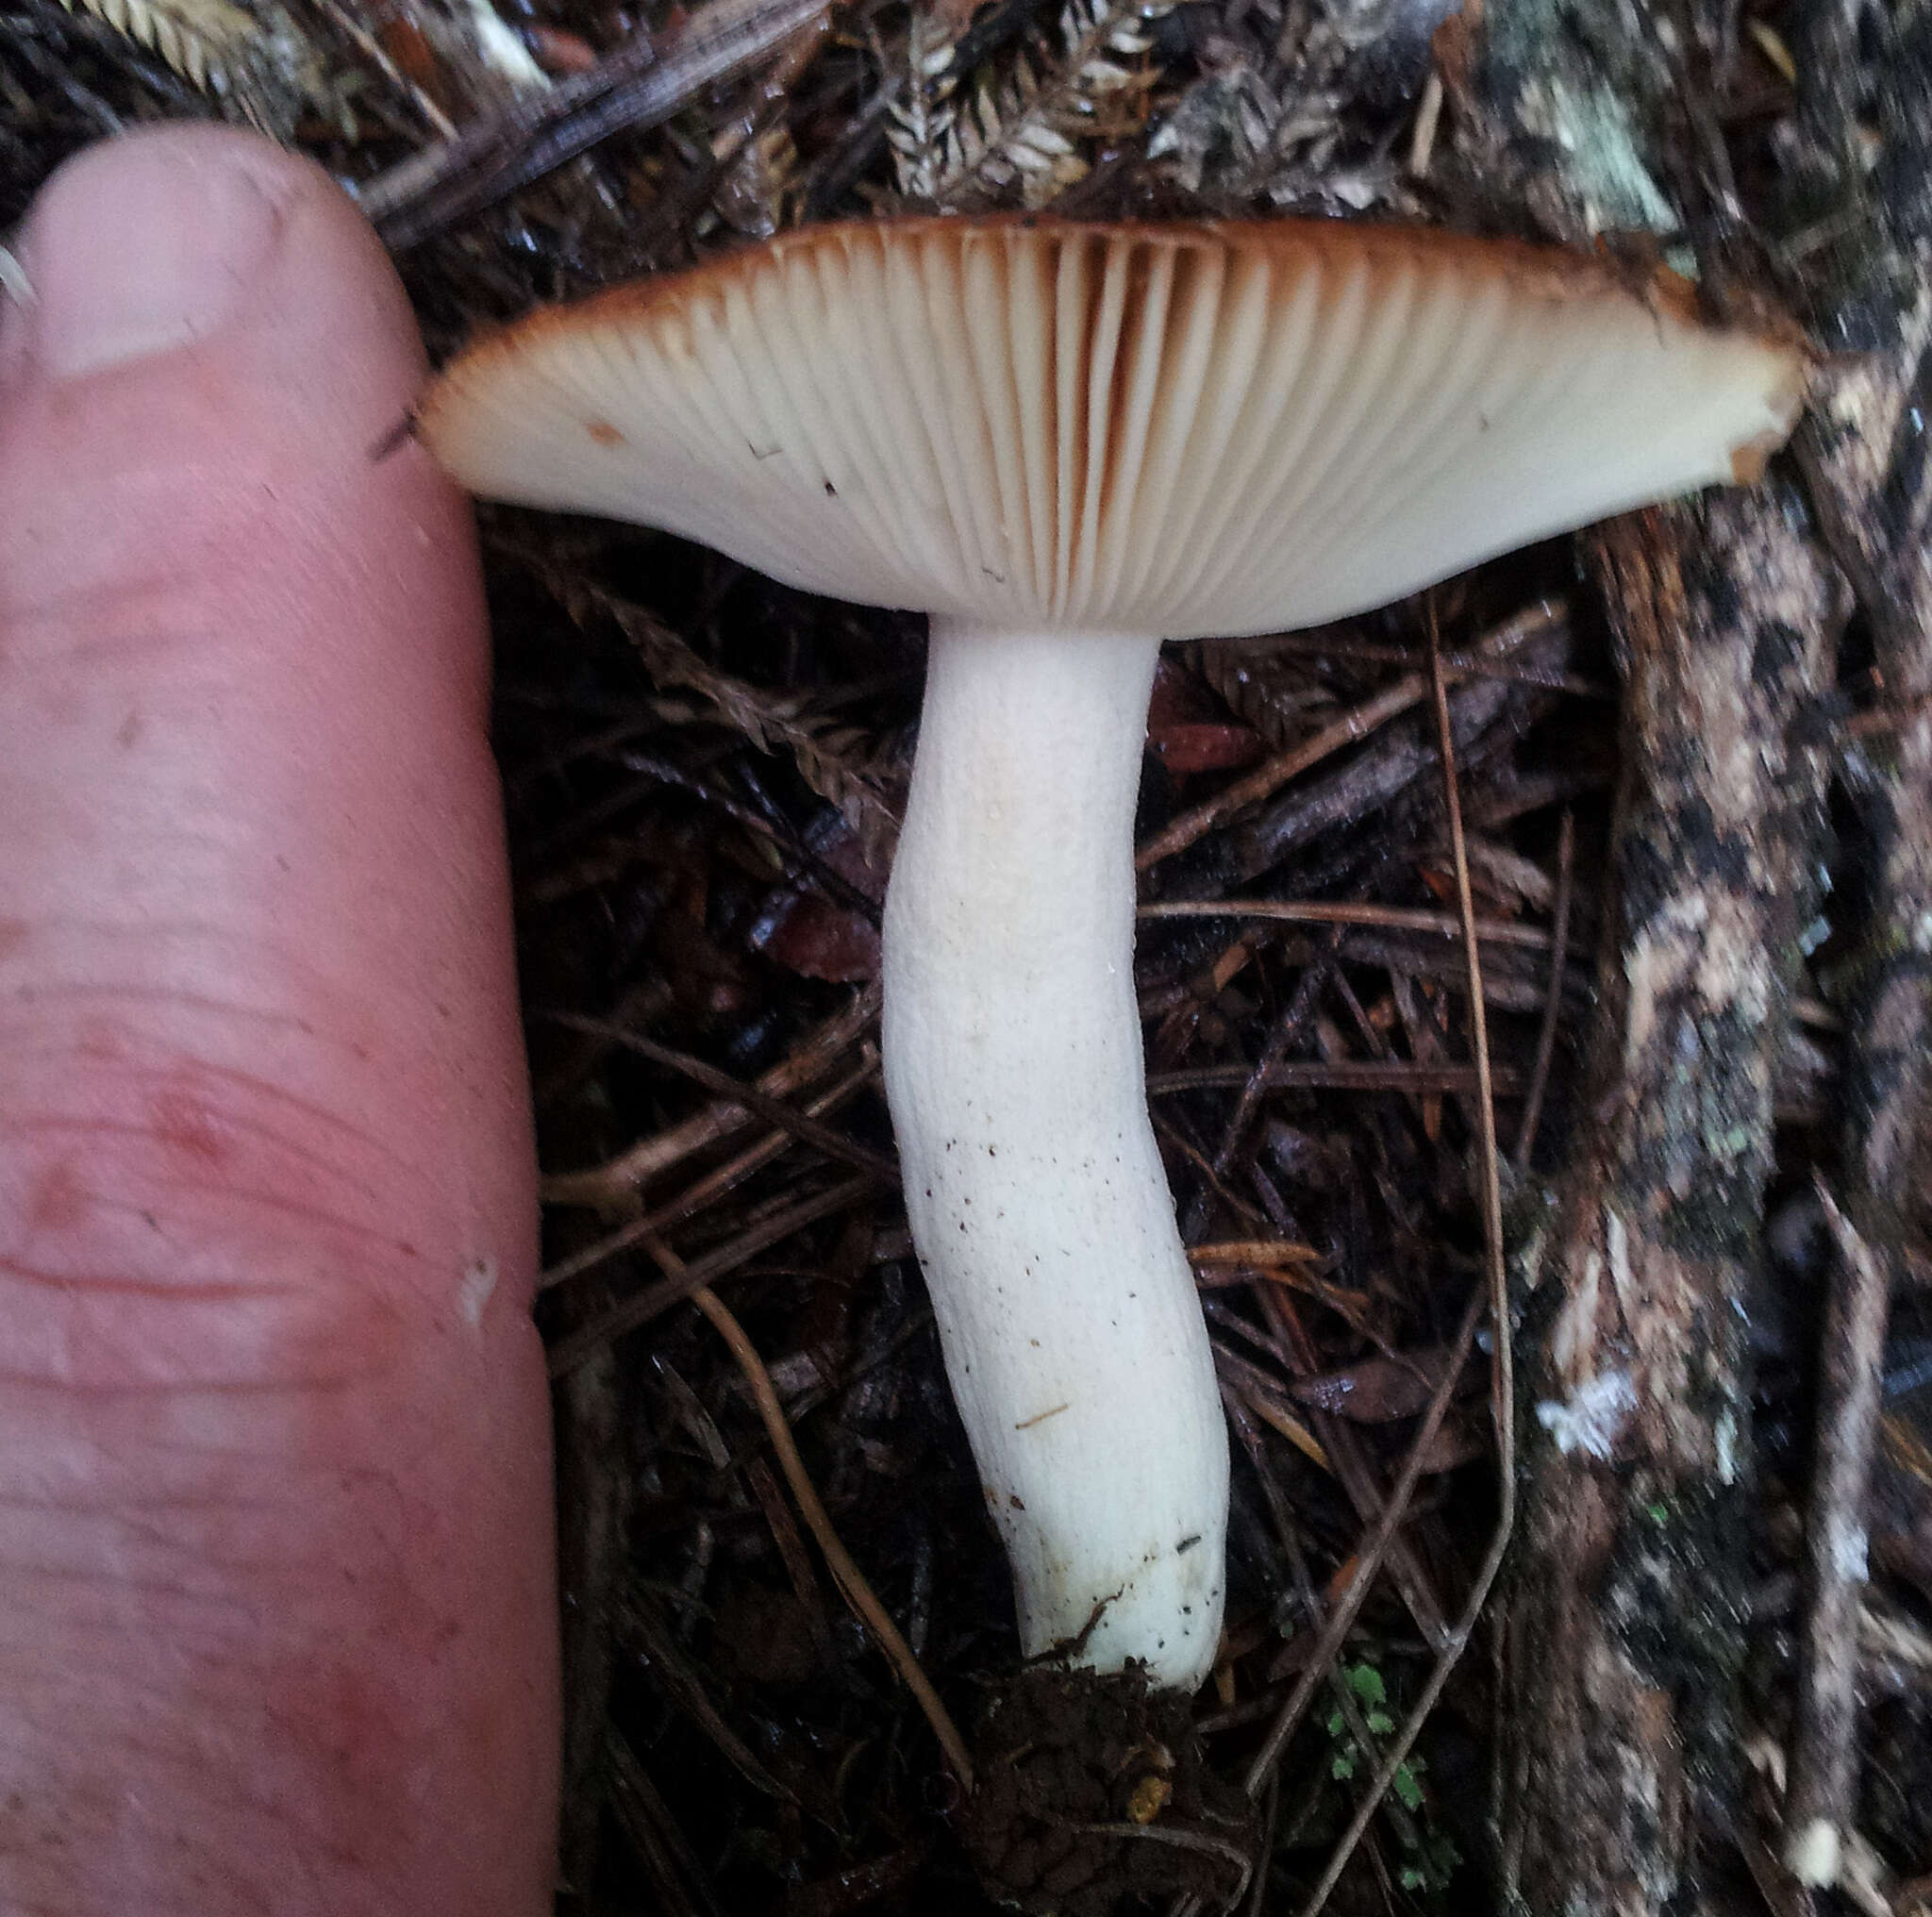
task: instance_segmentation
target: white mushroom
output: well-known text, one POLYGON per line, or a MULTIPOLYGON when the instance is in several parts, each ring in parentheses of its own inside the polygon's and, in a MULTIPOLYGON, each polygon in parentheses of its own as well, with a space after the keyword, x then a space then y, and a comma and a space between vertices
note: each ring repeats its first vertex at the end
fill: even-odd
POLYGON ((884 1059, 910 1224, 988 1500, 1014 1564, 1024 1649, 1074 1645, 1075 1661, 1105 1672, 1144 1659, 1156 1683, 1192 1688, 1215 1657, 1222 1607, 1228 1459, 1209 1348, 1146 1109, 1133 975, 1132 822, 1150 684, 1162 637, 1247 634, 1317 623, 1390 601, 1490 556, 1620 509, 1754 472, 1793 423, 1804 368, 1790 346, 1703 325, 1673 284, 1635 291, 1587 259, 1422 231, 1295 224, 1114 227, 995 218, 818 226, 695 271, 541 314, 471 349, 445 373, 422 408, 421 434, 461 482, 492 497, 635 520, 700 540, 782 581, 833 596, 932 614, 928 679, 913 787, 886 909, 884 1059))

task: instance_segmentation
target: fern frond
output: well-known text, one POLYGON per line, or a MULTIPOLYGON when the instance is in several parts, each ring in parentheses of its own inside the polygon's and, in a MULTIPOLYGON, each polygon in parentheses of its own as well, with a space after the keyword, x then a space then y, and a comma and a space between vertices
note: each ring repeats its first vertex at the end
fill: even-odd
POLYGON ((909 17, 906 59, 908 71, 903 99, 893 100, 889 110, 887 139, 891 150, 899 192, 910 198, 935 200, 944 173, 946 150, 958 118, 953 100, 959 77, 954 66, 956 43, 928 8, 915 5, 909 17))
POLYGON ((1143 125, 1151 76, 1137 63, 1151 46, 1149 25, 1170 9, 1173 0, 1068 0, 1058 21, 1057 44, 1042 36, 1018 54, 1003 76, 981 76, 968 111, 961 111, 943 137, 943 167, 929 197, 953 207, 993 199, 1017 186, 1025 205, 1042 205, 1085 175, 1090 167, 1081 144, 1101 136, 1123 138, 1143 125))
POLYGON ((230 92, 233 64, 258 38, 258 26, 250 15, 226 0, 61 0, 69 11, 87 10, 139 45, 155 54, 183 78, 203 91, 219 94, 230 92))

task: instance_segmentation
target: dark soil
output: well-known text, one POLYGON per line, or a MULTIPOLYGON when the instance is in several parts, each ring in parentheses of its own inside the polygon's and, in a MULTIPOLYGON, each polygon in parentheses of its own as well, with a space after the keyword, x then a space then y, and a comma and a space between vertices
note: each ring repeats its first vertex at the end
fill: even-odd
POLYGON ((1023 1673, 989 1709, 976 1740, 977 1790, 960 1816, 961 1834, 991 1894, 1039 1917, 1100 1917, 1179 1894, 1223 1903, 1240 1894, 1251 1874, 1257 1821, 1250 1800, 1206 1768, 1189 1698, 1150 1688, 1138 1670, 1111 1676, 1035 1667, 1023 1673))

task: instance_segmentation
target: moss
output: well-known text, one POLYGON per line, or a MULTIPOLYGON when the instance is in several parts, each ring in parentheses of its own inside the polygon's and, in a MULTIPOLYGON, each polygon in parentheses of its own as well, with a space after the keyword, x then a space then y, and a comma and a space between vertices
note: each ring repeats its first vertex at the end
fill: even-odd
POLYGON ((1494 0, 1485 10, 1487 89, 1511 120, 1542 147, 1540 156, 1582 208, 1592 231, 1673 233, 1681 223, 1643 157, 1659 150, 1656 62, 1645 58, 1637 39, 1605 21, 1599 0, 1494 0))

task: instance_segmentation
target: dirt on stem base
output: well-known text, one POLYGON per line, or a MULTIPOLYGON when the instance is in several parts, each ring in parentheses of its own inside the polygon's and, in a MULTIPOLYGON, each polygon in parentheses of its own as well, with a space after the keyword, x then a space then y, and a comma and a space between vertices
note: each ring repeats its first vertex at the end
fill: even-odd
POLYGON ((1240 1791, 1211 1775, 1203 1761, 1187 1697, 1152 1687, 1138 1666, 1116 1675, 1039 1667, 1027 1670, 995 1699, 979 1728, 975 1759, 978 1787, 961 1820, 962 1835, 991 1896, 1040 1917, 1097 1917, 1185 1893, 1220 1904, 1236 1892, 1254 1859, 1257 1830, 1254 1808, 1240 1791))

